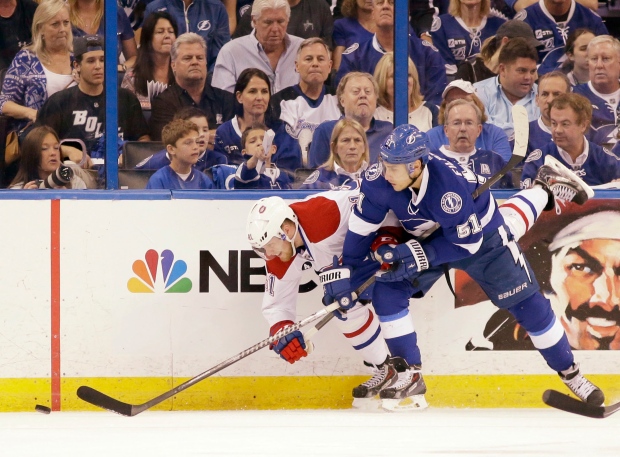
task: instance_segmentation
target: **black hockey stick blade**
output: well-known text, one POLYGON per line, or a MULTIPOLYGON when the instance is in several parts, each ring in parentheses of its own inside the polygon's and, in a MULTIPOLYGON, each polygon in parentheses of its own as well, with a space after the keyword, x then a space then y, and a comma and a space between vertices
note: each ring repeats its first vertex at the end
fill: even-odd
POLYGON ((127 403, 122 402, 92 388, 87 386, 80 386, 77 391, 77 396, 81 399, 96 406, 122 415, 127 416, 133 416, 132 412, 133 406, 127 403))
POLYGON ((567 412, 587 417, 603 419, 609 416, 620 410, 620 402, 607 406, 597 406, 589 404, 565 394, 554 390, 548 389, 543 394, 543 402, 549 406, 567 412))
POLYGON ((513 153, 509 161, 501 170, 491 177, 477 189, 472 195, 474 199, 490 188, 494 184, 502 178, 518 164, 522 161, 526 154, 529 135, 529 124, 527 111, 523 105, 513 105, 512 112, 514 131, 514 144, 513 153))

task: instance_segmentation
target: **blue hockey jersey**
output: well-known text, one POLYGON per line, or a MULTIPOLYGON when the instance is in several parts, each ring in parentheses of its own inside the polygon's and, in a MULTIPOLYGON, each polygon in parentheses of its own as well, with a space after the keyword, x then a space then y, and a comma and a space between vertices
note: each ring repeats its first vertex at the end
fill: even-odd
POLYGON ((202 172, 192 169, 188 178, 184 180, 169 166, 165 166, 153 174, 150 178, 145 189, 169 189, 174 190, 183 189, 187 190, 206 189, 213 189, 214 187, 212 180, 202 172))
MULTIPOLYGON (((506 165, 506 161, 498 154, 492 151, 478 149, 469 154, 457 153, 448 150, 446 146, 443 146, 437 150, 434 150, 433 153, 445 159, 453 161, 462 167, 467 167, 477 175, 488 179, 502 169, 506 165)), ((491 187, 493 189, 505 189, 514 188, 512 180, 512 174, 509 172, 491 187)))
POLYGON ((334 170, 328 170, 324 167, 320 167, 307 177, 300 189, 316 189, 339 190, 352 190, 358 188, 362 174, 366 169, 369 164, 364 163, 356 173, 351 173, 347 172, 341 167, 334 162, 334 170))
POLYGON ((594 88, 590 82, 578 85, 573 88, 573 92, 584 96, 590 100, 593 109, 592 114, 591 125, 592 129, 591 136, 592 141, 599 145, 606 144, 615 144, 617 141, 617 134, 618 110, 620 110, 620 100, 616 99, 614 104, 607 103, 594 88))
MULTIPOLYGON (((482 124, 482 131, 476 141, 475 147, 478 149, 490 150, 498 154, 507 162, 512 155, 512 150, 507 136, 503 129, 493 124, 487 122, 482 124)), ((443 124, 426 131, 429 144, 431 150, 439 149, 442 145, 448 145, 449 141, 445 133, 443 124)))

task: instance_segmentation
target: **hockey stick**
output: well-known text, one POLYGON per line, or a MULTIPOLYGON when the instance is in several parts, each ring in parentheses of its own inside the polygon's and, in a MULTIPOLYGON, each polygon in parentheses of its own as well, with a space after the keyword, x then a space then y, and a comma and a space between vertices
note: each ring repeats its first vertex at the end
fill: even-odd
POLYGON ((515 104, 512 108, 512 112, 514 131, 514 146, 512 156, 506 165, 497 173, 491 177, 477 189, 471 196, 475 199, 508 173, 513 168, 522 161, 526 154, 529 135, 529 122, 527 112, 524 106, 515 104))
POLYGON ((605 418, 620 410, 620 402, 607 406, 595 406, 576 399, 565 394, 554 390, 546 390, 543 394, 543 402, 549 406, 571 413, 592 418, 605 418))
MULTIPOLYGON (((87 386, 80 386, 77 391, 77 396, 82 400, 104 409, 126 416, 134 416, 158 404, 248 356, 308 324, 326 316, 339 308, 339 304, 335 302, 330 305, 301 320, 294 324, 284 327, 275 334, 211 368, 170 390, 142 404, 134 405, 117 400, 97 390, 87 386)), ((354 300, 375 281, 376 277, 372 276, 353 292, 354 300)))

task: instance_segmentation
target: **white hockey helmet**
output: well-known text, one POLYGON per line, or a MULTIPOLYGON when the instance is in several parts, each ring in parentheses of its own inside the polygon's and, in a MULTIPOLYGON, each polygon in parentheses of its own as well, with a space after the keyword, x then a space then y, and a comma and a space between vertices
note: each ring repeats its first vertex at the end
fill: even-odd
POLYGON ((252 207, 249 214, 246 229, 248 240, 258 255, 267 260, 264 248, 265 245, 275 237, 290 242, 295 253, 294 239, 298 229, 298 220, 297 216, 281 197, 275 196, 261 199, 252 207), (291 238, 288 238, 281 226, 287 219, 291 221, 295 224, 295 232, 291 238))

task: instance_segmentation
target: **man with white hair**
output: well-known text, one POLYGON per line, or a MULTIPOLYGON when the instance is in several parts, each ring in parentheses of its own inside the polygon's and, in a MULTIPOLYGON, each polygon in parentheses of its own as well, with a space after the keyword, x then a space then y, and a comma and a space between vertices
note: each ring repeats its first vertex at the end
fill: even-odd
POLYGON ((592 140, 598 144, 613 145, 617 140, 617 127, 620 96, 620 40, 609 35, 601 35, 592 39, 588 45, 587 54, 590 82, 575 86, 573 91, 588 98, 592 104, 593 112, 591 124, 594 130, 592 140))
POLYGON ((217 58, 214 70, 212 82, 213 86, 233 93, 235 84, 240 73, 247 68, 258 68, 265 72, 270 79, 272 93, 276 93, 285 88, 299 83, 299 75, 295 70, 295 61, 298 49, 303 39, 287 33, 287 28, 290 17, 291 10, 287 0, 255 0, 252 6, 252 22, 254 30, 251 34, 231 41, 222 47, 217 58))
POLYGON ((620 350, 620 211, 602 211, 580 218, 568 225, 557 233, 549 247, 552 253, 550 283, 554 295, 550 298, 554 309, 558 313, 572 348, 586 350, 607 349, 620 350))

